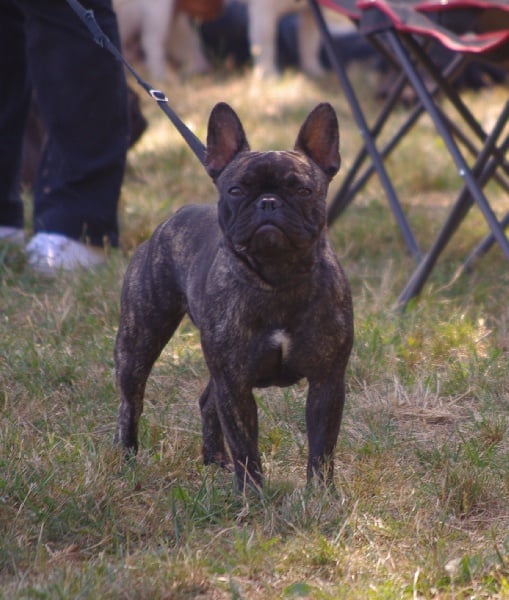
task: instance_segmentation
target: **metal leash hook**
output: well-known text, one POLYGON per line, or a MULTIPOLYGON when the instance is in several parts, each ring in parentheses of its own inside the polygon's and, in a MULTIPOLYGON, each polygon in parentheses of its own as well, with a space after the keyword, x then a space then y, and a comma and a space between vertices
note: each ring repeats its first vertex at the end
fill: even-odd
POLYGON ((158 102, 168 102, 168 99, 166 95, 161 90, 155 89, 151 89, 150 88, 149 93, 152 97, 152 98, 158 102))
POLYGON ((76 0, 66 0, 67 3, 87 28, 96 43, 110 52, 116 59, 120 61, 133 76, 137 82, 158 104, 182 136, 202 165, 205 166, 206 148, 204 145, 169 106, 167 96, 160 90, 154 88, 147 83, 124 58, 121 52, 111 41, 99 26, 91 9, 86 9, 76 0))

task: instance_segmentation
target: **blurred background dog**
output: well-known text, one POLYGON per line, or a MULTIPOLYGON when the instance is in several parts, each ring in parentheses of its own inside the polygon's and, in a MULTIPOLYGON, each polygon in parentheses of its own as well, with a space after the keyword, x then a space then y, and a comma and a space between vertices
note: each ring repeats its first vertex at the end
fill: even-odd
MULTIPOLYGON (((210 33, 203 33, 202 27, 222 17, 223 26, 235 23, 238 38, 242 31, 258 76, 276 75, 279 71, 278 60, 278 30, 282 17, 289 14, 297 14, 297 40, 299 63, 303 71, 314 77, 323 75, 323 67, 320 62, 320 35, 305 0, 149 0, 114 0, 113 4, 117 13, 124 55, 129 61, 142 55, 152 78, 160 80, 167 79, 176 70, 187 75, 204 74, 211 68, 204 47, 204 39, 210 39, 210 33)), ((223 31, 224 35, 233 36, 232 29, 223 31)), ((215 26, 216 37, 219 32, 221 21, 215 26)))
POLYGON ((133 60, 142 54, 151 77, 158 80, 166 80, 176 70, 189 75, 204 74, 210 69, 210 65, 203 51, 199 32, 192 22, 193 18, 209 19, 219 16, 222 8, 222 1, 210 0, 203 2, 203 11, 193 12, 193 2, 182 0, 112 0, 117 15, 123 52, 128 60, 133 60))
POLYGON ((255 68, 255 74, 261 76, 274 75, 278 73, 277 58, 277 49, 278 27, 280 20, 284 15, 298 13, 297 35, 299 62, 300 66, 305 73, 313 77, 323 76, 324 71, 319 58, 321 42, 319 32, 309 8, 305 0, 245 0, 248 6, 248 24, 250 43, 250 48, 255 68))

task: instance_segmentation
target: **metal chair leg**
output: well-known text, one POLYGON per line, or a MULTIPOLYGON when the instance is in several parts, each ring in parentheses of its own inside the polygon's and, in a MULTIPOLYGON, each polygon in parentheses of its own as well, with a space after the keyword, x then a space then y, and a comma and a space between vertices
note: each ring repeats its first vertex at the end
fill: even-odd
POLYGON ((384 166, 383 160, 375 144, 355 93, 346 72, 346 68, 336 53, 331 35, 316 0, 308 0, 309 4, 322 35, 322 39, 332 67, 338 77, 359 129, 365 145, 386 193, 390 206, 400 229, 410 254, 416 257, 420 257, 420 251, 391 181, 384 166))
MULTIPOLYGON (((468 186, 465 184, 447 219, 430 249, 414 272, 398 298, 399 307, 405 308, 410 300, 420 293, 439 256, 455 232, 474 203, 474 199, 468 186)), ((473 174, 477 177, 480 185, 484 185, 492 176, 497 167, 497 161, 490 157, 497 141, 503 130, 509 114, 509 103, 508 101, 493 130, 489 136, 472 170, 473 174)), ((509 135, 499 149, 504 153, 509 149, 509 135)), ((498 227, 505 227, 506 223, 497 222, 498 227)))

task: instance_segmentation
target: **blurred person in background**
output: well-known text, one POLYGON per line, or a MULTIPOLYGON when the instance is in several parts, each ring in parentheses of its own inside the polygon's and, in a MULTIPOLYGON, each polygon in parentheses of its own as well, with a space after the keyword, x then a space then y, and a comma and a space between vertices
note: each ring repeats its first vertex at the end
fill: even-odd
MULTIPOLYGON (((35 270, 51 275, 58 271, 92 267, 105 261, 104 247, 118 245, 118 202, 124 174, 129 132, 126 82, 122 66, 116 59, 93 41, 88 31, 64 0, 0 0, 0 241, 25 245, 24 219, 20 180, 24 131, 32 98, 36 101, 46 133, 45 144, 34 187, 33 202, 33 236, 25 248, 29 265, 35 270)), ((110 0, 86 0, 86 9, 92 9, 99 25, 114 44, 119 45, 117 22, 110 0)))

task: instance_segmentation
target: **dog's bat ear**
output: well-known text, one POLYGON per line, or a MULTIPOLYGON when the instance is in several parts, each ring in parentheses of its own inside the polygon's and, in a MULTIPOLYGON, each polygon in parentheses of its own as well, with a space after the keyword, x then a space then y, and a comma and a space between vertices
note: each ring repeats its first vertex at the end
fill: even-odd
POLYGON ((229 105, 225 103, 217 103, 213 109, 209 118, 207 138, 207 144, 205 164, 208 174, 215 180, 223 170, 233 159, 240 151, 249 151, 249 145, 241 122, 237 115, 229 105))
POLYGON ((314 161, 325 173, 331 180, 340 168, 341 160, 339 149, 339 126, 335 111, 329 103, 321 103, 316 106, 307 117, 300 129, 295 145, 295 150, 302 152, 314 161))

